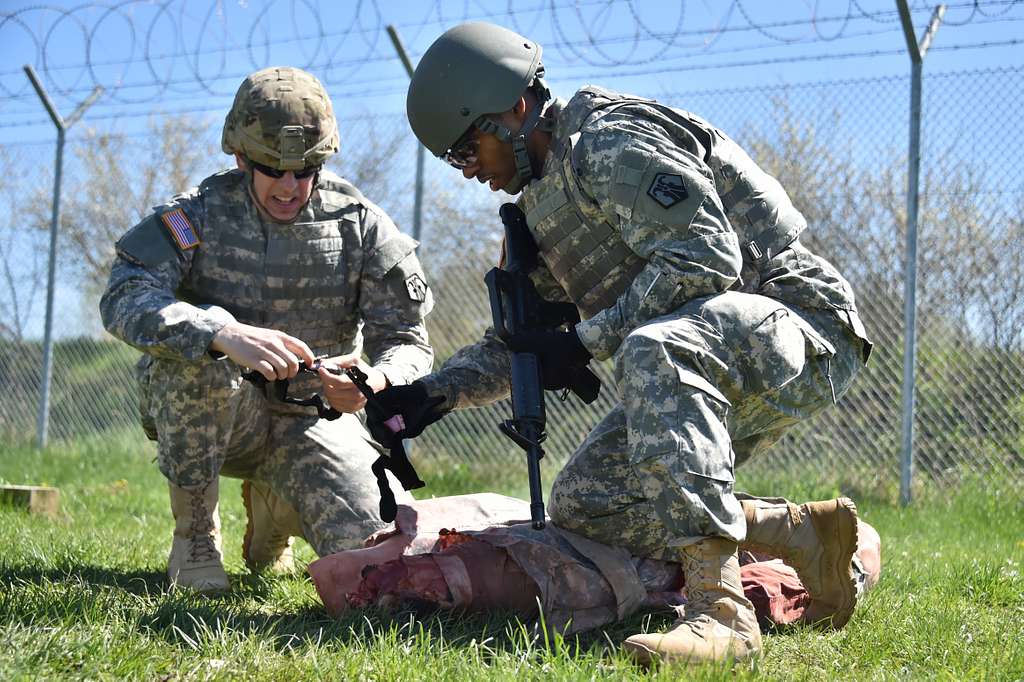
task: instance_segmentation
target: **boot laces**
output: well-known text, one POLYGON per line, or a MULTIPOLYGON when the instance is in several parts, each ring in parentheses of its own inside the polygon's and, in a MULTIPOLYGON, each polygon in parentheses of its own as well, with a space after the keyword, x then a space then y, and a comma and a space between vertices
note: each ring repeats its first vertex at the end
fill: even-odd
POLYGON ((216 559, 218 554, 214 538, 209 533, 202 533, 191 538, 190 547, 190 560, 194 563, 205 561, 211 561, 216 559))
POLYGON ((211 516, 204 503, 204 494, 197 494, 192 496, 192 523, 189 555, 192 562, 208 561, 215 560, 218 556, 218 552, 214 538, 215 526, 211 516))
MULTIPOLYGON (((682 614, 675 624, 680 625, 686 625, 695 631, 700 627, 699 623, 710 618, 709 609, 712 608, 708 596, 702 588, 700 582, 695 580, 691 586, 690 581, 686 583, 687 601, 683 608, 682 614)), ((700 559, 688 552, 683 552, 684 575, 688 577, 699 575, 703 564, 700 559)))

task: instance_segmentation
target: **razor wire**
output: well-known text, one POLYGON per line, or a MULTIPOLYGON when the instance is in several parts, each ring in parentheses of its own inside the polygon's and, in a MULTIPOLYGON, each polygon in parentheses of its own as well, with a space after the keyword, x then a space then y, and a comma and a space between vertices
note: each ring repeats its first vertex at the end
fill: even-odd
MULTIPOLYGON (((390 8, 374 0, 329 4, 316 0, 270 0, 235 5, 205 0, 123 0, 112 3, 87 2, 70 8, 39 4, 0 14, 0 43, 21 54, 41 73, 48 89, 58 97, 76 98, 102 85, 107 107, 190 99, 198 95, 230 97, 238 80, 283 54, 289 63, 316 72, 327 85, 360 83, 359 73, 370 63, 393 63, 392 75, 372 79, 401 89, 404 74, 383 33, 390 8), (227 69, 227 54, 243 56, 250 68, 244 72, 227 69), (66 56, 59 63, 54 56, 58 44, 66 56)), ((717 56, 777 46, 828 44, 884 32, 899 33, 898 13, 888 1, 823 0, 809 5, 780 6, 739 0, 714 5, 683 0, 664 4, 659 11, 668 16, 656 25, 645 19, 638 0, 554 0, 529 3, 497 2, 452 3, 436 0, 415 5, 418 14, 393 22, 414 47, 455 23, 472 19, 506 22, 515 30, 538 38, 546 48, 549 65, 580 67, 594 78, 624 66, 677 62, 697 54, 717 56), (722 44, 724 37, 743 35, 744 45, 722 44)), ((1023 20, 1024 0, 969 0, 947 3, 947 22, 950 26, 1023 20)), ((24 84, 19 66, 0 69, 0 114, 21 115, 32 109, 31 92, 24 84)), ((913 11, 923 15, 931 10, 925 0, 910 3, 913 11)))

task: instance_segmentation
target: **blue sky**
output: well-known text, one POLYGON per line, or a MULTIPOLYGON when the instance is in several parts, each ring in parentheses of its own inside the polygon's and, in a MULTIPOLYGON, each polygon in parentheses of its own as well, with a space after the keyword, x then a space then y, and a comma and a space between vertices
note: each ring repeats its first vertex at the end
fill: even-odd
MULTIPOLYGON (((645 95, 770 83, 783 84, 906 73, 910 64, 894 0, 837 0, 768 2, 637 0, 633 2, 522 0, 518 2, 389 1, 331 2, 324 0, 207 0, 158 3, 136 0, 105 5, 57 2, 42 10, 35 2, 6 1, 0 32, 0 144, 52 140, 53 129, 21 70, 21 64, 33 64, 63 115, 68 115, 98 82, 107 89, 83 120, 90 125, 140 131, 153 113, 183 111, 220 118, 243 75, 266 65, 287 63, 308 67, 326 83, 335 101, 347 103, 338 113, 402 112, 407 77, 383 28, 395 24, 413 60, 446 28, 465 19, 488 19, 528 35, 545 45, 545 63, 555 90, 567 94, 586 81, 645 95)), ((975 7, 969 2, 952 2, 926 61, 927 72, 1020 63, 1023 52, 1024 2, 994 0, 975 7)), ((934 3, 910 2, 918 36, 928 21, 934 3)))

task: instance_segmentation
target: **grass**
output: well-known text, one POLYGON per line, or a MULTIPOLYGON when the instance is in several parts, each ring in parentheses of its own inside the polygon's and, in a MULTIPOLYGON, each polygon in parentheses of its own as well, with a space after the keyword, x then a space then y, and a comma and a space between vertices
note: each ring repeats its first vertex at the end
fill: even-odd
MULTIPOLYGON (((531 629, 500 613, 489 616, 364 612, 336 620, 326 616, 309 581, 301 575, 271 581, 248 576, 239 552, 244 520, 238 482, 224 479, 221 495, 227 567, 235 586, 229 595, 209 600, 168 592, 163 574, 171 525, 165 485, 152 461, 154 449, 132 434, 112 435, 54 447, 41 453, 12 446, 0 460, 0 482, 57 485, 62 491, 62 515, 56 521, 35 517, 13 508, 0 510, 0 679, 197 679, 510 680, 675 679, 679 674, 665 670, 648 673, 620 658, 612 644, 638 629, 665 625, 664 616, 640 618, 573 641, 536 639, 531 629)), ((922 490, 914 507, 901 510, 886 499, 863 496, 857 500, 863 516, 883 534, 883 578, 844 630, 830 634, 799 628, 766 636, 765 657, 755 669, 694 671, 693 679, 1023 679, 1024 673, 1024 503, 1019 493, 989 481, 968 481, 956 489, 922 490)), ((430 484, 425 493, 438 495, 488 489, 519 496, 525 493, 525 475, 518 461, 506 468, 449 466, 420 454, 421 472, 430 484)), ((805 497, 827 497, 844 488, 842 481, 800 482, 762 478, 742 482, 749 491, 805 497)), ((299 559, 313 560, 312 551, 302 543, 299 559)))

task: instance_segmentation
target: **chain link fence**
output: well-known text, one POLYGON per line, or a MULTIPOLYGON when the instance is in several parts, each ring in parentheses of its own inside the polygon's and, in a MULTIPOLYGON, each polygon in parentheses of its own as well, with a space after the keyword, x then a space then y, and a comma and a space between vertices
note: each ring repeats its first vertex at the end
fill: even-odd
MULTIPOLYGON (((916 453, 919 471, 946 483, 977 470, 1024 481, 1024 179, 1018 109, 1024 102, 1024 67, 926 76, 924 84, 919 255, 916 453)), ((898 485, 901 442, 904 241, 909 79, 897 77, 733 90, 643 93, 702 115, 734 137, 785 186, 811 225, 804 240, 839 266, 854 286, 862 314, 876 345, 872 361, 837 408, 798 428, 747 467, 755 471, 794 467, 807 473, 848 475, 890 491, 898 485)), ((150 135, 125 139, 86 134, 68 147, 82 161, 64 186, 68 201, 61 238, 53 396, 50 434, 57 439, 137 426, 131 365, 136 353, 100 332, 95 305, 113 239, 169 194, 215 169, 215 123, 192 121, 187 137, 197 156, 176 168, 172 178, 140 163, 131 150, 167 147, 168 130, 157 121, 150 135)), ((482 275, 497 261, 501 228, 496 209, 501 199, 428 158, 420 254, 438 302, 428 324, 439 362, 480 336, 490 317, 482 275)), ((31 439, 35 431, 41 349, 31 321, 42 314, 49 179, 41 172, 30 185, 8 175, 0 189, 10 207, 0 240, 5 276, 0 297, 0 377, 0 438, 8 442, 31 439)), ((416 147, 402 115, 342 117, 343 149, 337 168, 410 231, 416 147)), ((512 409, 506 400, 491 407, 457 412, 426 432, 415 444, 420 455, 519 467, 521 453, 495 427, 512 409)), ((597 368, 605 386, 597 403, 586 408, 572 398, 563 403, 549 393, 549 437, 545 447, 553 464, 564 460, 617 397, 608 363, 597 368)), ((53 147, 11 146, 0 150, 8 168, 45 167, 53 147)))

